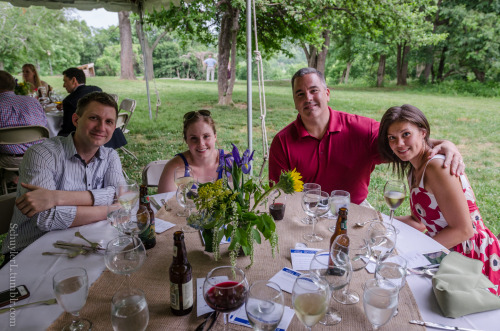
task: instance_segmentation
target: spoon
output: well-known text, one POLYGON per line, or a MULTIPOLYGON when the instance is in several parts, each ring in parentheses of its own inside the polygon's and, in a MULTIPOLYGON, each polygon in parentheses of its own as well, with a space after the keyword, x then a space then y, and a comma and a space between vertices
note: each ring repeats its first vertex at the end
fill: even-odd
POLYGON ((78 231, 75 234, 75 236, 80 238, 84 240, 90 244, 90 245, 94 250, 99 248, 102 246, 98 243, 92 242, 87 239, 78 231))
POLYGON ((368 224, 374 221, 377 221, 377 219, 372 219, 367 221, 361 222, 356 222, 354 225, 357 227, 363 227, 368 224))
MULTIPOLYGON (((49 305, 56 304, 57 302, 56 298, 52 298, 52 299, 41 301, 34 302, 20 305, 16 305, 11 308, 13 308, 17 309, 20 308, 33 305, 49 305)), ((0 314, 10 311, 12 309, 9 307, 7 308, 0 309, 0 314)))

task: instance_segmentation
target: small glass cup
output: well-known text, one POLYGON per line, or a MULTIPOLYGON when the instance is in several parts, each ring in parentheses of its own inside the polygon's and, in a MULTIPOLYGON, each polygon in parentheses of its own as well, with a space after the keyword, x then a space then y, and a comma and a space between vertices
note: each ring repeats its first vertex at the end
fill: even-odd
POLYGON ((270 214, 273 218, 276 221, 280 221, 284 219, 286 207, 286 197, 285 193, 275 197, 270 200, 271 204, 269 206, 269 210, 270 214))
POLYGON ((149 312, 147 303, 144 292, 140 289, 128 288, 120 290, 113 295, 111 306, 111 318, 113 330, 117 331, 122 330, 132 330, 145 331, 149 321, 149 312))

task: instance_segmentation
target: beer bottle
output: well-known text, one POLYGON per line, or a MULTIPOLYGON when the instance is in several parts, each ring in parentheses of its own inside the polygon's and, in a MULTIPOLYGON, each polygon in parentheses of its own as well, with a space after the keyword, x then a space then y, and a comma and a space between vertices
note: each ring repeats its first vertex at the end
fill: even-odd
MULTIPOLYGON (((348 212, 346 208, 343 207, 339 209, 338 218, 336 225, 335 231, 331 237, 330 242, 330 253, 337 237, 342 234, 347 234, 347 216, 348 212)), ((339 249, 344 251, 347 255, 348 251, 347 247, 349 246, 349 238, 344 236, 338 243, 339 245, 339 249)), ((329 266, 333 265, 333 260, 332 262, 330 257, 330 261, 329 266)))
POLYGON ((192 272, 192 268, 187 258, 187 254, 184 241, 184 232, 180 231, 174 232, 173 261, 169 269, 170 285, 170 294, 171 310, 174 315, 182 316, 191 312, 193 308, 193 293, 192 272))
POLYGON ((140 206, 144 206, 148 210, 150 217, 150 224, 146 230, 139 235, 140 238, 144 245, 146 249, 149 249, 155 247, 156 243, 155 223, 155 219, 154 212, 151 207, 149 198, 148 193, 148 189, 146 185, 140 185, 140 206))

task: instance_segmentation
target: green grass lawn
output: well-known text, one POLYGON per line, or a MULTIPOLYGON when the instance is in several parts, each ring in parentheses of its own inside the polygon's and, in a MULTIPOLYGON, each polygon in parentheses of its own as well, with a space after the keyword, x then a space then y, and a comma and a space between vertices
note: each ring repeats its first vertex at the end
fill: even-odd
MULTIPOLYGON (((487 226, 497 235, 500 231, 500 222, 497 212, 500 208, 498 197, 500 185, 500 134, 499 120, 500 98, 465 97, 450 95, 427 94, 399 88, 361 88, 333 86, 330 105, 334 109, 357 114, 380 120, 385 110, 392 106, 407 103, 417 106, 425 113, 431 124, 431 138, 451 140, 460 148, 467 166, 466 172, 474 189, 483 218, 487 226)), ((145 82, 141 80, 133 81, 124 81, 114 77, 89 78, 87 84, 97 85, 107 92, 119 94, 120 99, 129 98, 137 100, 137 108, 128 127, 128 149, 135 153, 139 160, 135 161, 130 156, 122 155, 123 166, 129 176, 140 181, 142 168, 150 161, 170 158, 175 154, 186 149, 182 136, 182 117, 185 112, 202 108, 210 109, 217 124, 218 145, 227 150, 232 142, 241 148, 247 145, 246 81, 236 82, 233 97, 235 107, 221 107, 217 105, 217 84, 200 81, 189 81, 166 79, 157 79, 155 83, 150 83, 153 112, 153 120, 149 120, 145 82), (155 119, 156 103, 155 86, 161 98, 161 105, 157 119, 155 119)), ((296 112, 294 108, 289 80, 266 82, 267 117, 266 122, 269 144, 276 133, 296 118, 296 112)), ((383 185, 387 179, 395 177, 387 165, 377 166, 372 176, 368 200, 377 208, 388 214, 382 196, 383 185)), ((262 162, 262 140, 259 105, 258 88, 254 84, 253 103, 253 148, 257 151, 254 167, 259 168, 262 162)), ((62 77, 43 77, 62 94, 62 77)), ((409 214, 408 198, 397 211, 396 215, 409 214)))

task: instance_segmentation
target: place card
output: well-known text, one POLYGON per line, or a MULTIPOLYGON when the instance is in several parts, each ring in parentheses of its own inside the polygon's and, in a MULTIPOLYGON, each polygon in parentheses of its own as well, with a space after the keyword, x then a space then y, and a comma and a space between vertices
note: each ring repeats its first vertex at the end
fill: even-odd
POLYGON ((321 249, 306 248, 308 249, 291 249, 291 254, 292 268, 295 270, 309 270, 311 262, 316 252, 320 250, 321 249))
POLYGON ((161 233, 168 230, 173 227, 176 225, 170 222, 166 221, 165 221, 159 218, 155 217, 155 232, 157 233, 161 233))
POLYGON ((273 276, 270 280, 270 281, 274 282, 279 285, 282 290, 291 294, 292 292, 295 281, 302 273, 293 270, 285 267, 273 276))
MULTIPOLYGON (((197 317, 198 317, 207 313, 213 312, 213 308, 212 310, 206 303, 203 294, 203 283, 204 285, 205 278, 197 278, 196 284, 197 290, 197 317)), ((216 278, 217 283, 227 281, 228 277, 224 276, 220 276, 218 277, 214 277, 215 280, 216 278)))
MULTIPOLYGON (((229 318, 229 322, 238 325, 249 327, 251 328, 251 325, 248 320, 245 309, 245 304, 234 312, 230 313, 229 318)), ((288 327, 292 320, 295 313, 293 309, 285 305, 284 309, 283 316, 278 326, 275 330, 278 331, 285 331, 288 327)))

